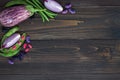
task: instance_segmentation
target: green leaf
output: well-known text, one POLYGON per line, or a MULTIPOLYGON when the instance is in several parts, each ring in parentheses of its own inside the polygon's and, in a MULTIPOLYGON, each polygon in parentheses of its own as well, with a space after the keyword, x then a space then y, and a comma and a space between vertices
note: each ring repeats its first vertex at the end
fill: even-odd
POLYGON ((1 53, 0 51, 0 56, 7 57, 11 57, 17 54, 18 53, 20 53, 18 52, 22 49, 20 48, 18 49, 13 52, 1 53))
POLYGON ((23 0, 11 0, 13 1, 8 1, 10 2, 6 3, 5 7, 8 7, 16 5, 21 5, 19 4, 26 5, 30 5, 23 0))

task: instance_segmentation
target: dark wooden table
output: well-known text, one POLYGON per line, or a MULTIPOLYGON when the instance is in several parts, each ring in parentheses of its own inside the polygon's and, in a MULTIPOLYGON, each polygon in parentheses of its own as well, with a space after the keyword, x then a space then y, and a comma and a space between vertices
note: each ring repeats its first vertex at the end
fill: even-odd
MULTIPOLYGON (((33 48, 30 53, 26 56, 24 60, 13 65, 8 64, 6 59, 2 57, 0 57, 0 80, 120 80, 120 0, 56 0, 59 2, 63 5, 66 3, 70 2, 73 4, 73 8, 75 8, 77 13, 74 15, 69 14, 65 15, 63 15, 59 14, 55 19, 53 19, 49 22, 43 23, 40 18, 36 15, 36 16, 33 20, 29 19, 24 22, 20 24, 21 30, 26 32, 30 35, 32 40, 33 48)), ((10 0, 1 0, 0 4, 2 10, 3 5, 10 0)))

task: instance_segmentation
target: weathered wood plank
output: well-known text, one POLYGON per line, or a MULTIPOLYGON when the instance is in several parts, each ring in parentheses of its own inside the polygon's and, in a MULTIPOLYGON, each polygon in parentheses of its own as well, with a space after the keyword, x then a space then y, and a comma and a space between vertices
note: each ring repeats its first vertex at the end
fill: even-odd
POLYGON ((6 61, 1 58, 0 61, 1 61, 0 66, 0 76, 2 80, 10 79, 10 80, 14 79, 19 80, 23 80, 27 79, 32 80, 37 79, 48 80, 46 79, 59 80, 67 80, 65 79, 72 80, 80 80, 78 79, 89 80, 102 80, 100 79, 107 80, 111 80, 115 79, 119 80, 120 79, 119 75, 120 71, 119 66, 120 68, 120 52, 119 54, 120 49, 119 44, 120 46, 120 41, 118 40, 40 40, 38 41, 32 41, 33 47, 34 47, 31 52, 31 53, 27 55, 24 61, 19 63, 19 62, 14 65, 10 65, 6 63, 6 61))
MULTIPOLYGON (((119 27, 120 17, 119 13, 120 9, 119 1, 117 0, 114 1, 113 5, 111 4, 112 2, 112 0, 109 1, 109 3, 107 3, 108 1, 101 0, 93 1, 95 0, 88 1, 90 0, 80 1, 76 0, 74 1, 70 1, 74 6, 72 6, 76 9, 77 13, 74 15, 69 14, 67 15, 63 15, 59 14, 55 19, 56 20, 51 20, 50 22, 46 23, 42 23, 42 21, 38 18, 37 14, 35 19, 31 20, 30 19, 20 24, 21 28, 21 30, 26 32, 30 34, 32 39, 33 40, 50 39, 100 39, 98 38, 105 39, 120 39, 120 31, 119 27), (97 33, 97 37, 96 35, 97 33), (87 4, 84 4, 85 3, 87 4), (89 5, 90 4, 92 5, 89 5)), ((62 5, 63 4, 69 1, 60 0, 61 3, 62 1, 62 5)), ((3 3, 5 3, 4 1, 3 3)))
POLYGON ((83 18, 80 20, 51 20, 50 22, 42 23, 42 21, 40 19, 36 18, 32 20, 30 20, 30 19, 20 24, 20 30, 26 32, 31 35, 32 40, 49 39, 64 39, 62 38, 67 39, 120 39, 120 31, 119 22, 120 22, 119 18, 120 16, 118 15, 111 16, 113 15, 104 17, 96 18, 83 18))
MULTIPOLYGON (((63 6, 66 2, 70 2, 73 4, 73 8, 75 8, 77 12, 75 15, 67 14, 69 15, 63 15, 59 14, 55 19, 56 20, 50 20, 52 21, 43 24, 40 18, 39 20, 37 14, 33 20, 29 19, 24 22, 20 24, 20 31, 22 31, 26 32, 30 35, 31 35, 32 40, 33 48, 29 54, 25 56, 25 58, 22 62, 18 62, 14 65, 11 65, 7 64, 6 58, 0 57, 0 79, 3 80, 57 80, 120 80, 120 30, 119 25, 120 21, 120 17, 119 13, 120 9, 120 1, 118 0, 56 0, 63 4, 63 6)), ((0 11, 5 3, 6 2, 10 0, 5 0, 0 2, 0 11)), ((2 33, 0 33, 0 36, 2 36, 2 33)), ((1 31, 1 26, 0 29, 1 31)))
POLYGON ((43 74, 29 75, 0 75, 1 79, 4 80, 8 80, 6 79, 13 80, 13 79, 20 80, 27 80, 25 79, 30 80, 81 80, 79 79, 84 80, 116 80, 114 79, 119 80, 120 79, 119 76, 119 74, 102 74, 104 75, 100 74, 90 74, 84 75, 86 74, 81 74, 75 73, 77 74, 69 73, 67 73, 63 75, 64 74, 56 74, 50 73, 52 74, 45 73, 41 73, 43 74), (70 74, 70 76, 68 75, 70 74))
POLYGON ((26 21, 21 23, 20 26, 21 31, 24 31, 31 35, 32 40, 50 39, 120 39, 120 31, 119 27, 120 17, 119 13, 120 7, 94 7, 92 8, 79 8, 77 14, 73 15, 67 14, 69 15, 59 15, 54 19, 56 20, 52 20, 49 22, 43 23, 36 15, 36 18, 31 20, 31 19, 26 20, 26 21), (96 35, 97 33, 97 37, 96 35))
POLYGON ((98 18, 83 18, 80 20, 51 20, 50 22, 46 23, 42 23, 40 19, 36 19, 30 20, 25 21, 24 23, 19 26, 21 26, 21 30, 26 32, 30 34, 32 39, 34 40, 47 39, 120 39, 120 30, 119 25, 120 19, 119 21, 119 16, 114 16, 114 18, 111 14, 111 16, 102 17, 98 18))
MULTIPOLYGON (((80 60, 80 62, 86 60, 84 61, 89 61, 89 59, 92 61, 96 60, 108 60, 112 58, 118 58, 119 60, 120 44, 120 40, 85 40, 65 39, 67 40, 63 39, 60 39, 56 40, 38 40, 32 41, 33 47, 33 48, 30 54, 32 55, 28 56, 27 60, 25 60, 25 61, 37 63, 46 62, 46 61, 49 62, 60 62, 58 61, 62 62, 66 62, 70 60, 77 61, 78 59, 78 63, 80 60), (104 59, 103 58, 103 57, 107 57, 104 59), (46 55, 46 59, 45 57, 46 55)), ((0 61, 4 61, 5 60, 4 58, 0 58, 0 61)))
MULTIPOLYGON (((119 53, 120 49, 119 44, 120 46, 120 41, 118 40, 41 40, 39 41, 32 41, 33 47, 32 52, 31 50, 30 56, 27 57, 27 60, 24 60, 28 63, 69 63, 70 61, 74 63, 88 62, 91 61, 89 62, 105 61, 109 63, 109 59, 110 61, 113 60, 115 64, 116 63, 120 62, 119 61, 119 53)), ((3 61, 2 58, 1 61, 3 61)), ((23 62, 24 64, 24 61, 23 62)))
MULTIPOLYGON (((75 6, 92 6, 96 5, 103 6, 120 6, 120 1, 118 0, 55 0, 61 3, 62 4, 64 4, 70 2, 73 4, 75 4, 75 6)), ((1 5, 0 6, 2 6, 7 2, 11 0, 2 0, 0 3, 1 5)), ((43 0, 39 0, 41 1, 43 0)))

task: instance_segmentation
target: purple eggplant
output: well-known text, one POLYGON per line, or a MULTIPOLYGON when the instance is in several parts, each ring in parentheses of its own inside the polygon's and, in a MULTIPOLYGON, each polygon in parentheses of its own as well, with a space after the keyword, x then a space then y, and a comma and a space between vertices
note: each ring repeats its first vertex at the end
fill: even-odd
POLYGON ((1 12, 0 15, 0 22, 3 26, 7 27, 11 27, 14 26, 23 21, 30 17, 32 13, 26 9, 26 7, 22 5, 19 6, 9 7, 1 12))

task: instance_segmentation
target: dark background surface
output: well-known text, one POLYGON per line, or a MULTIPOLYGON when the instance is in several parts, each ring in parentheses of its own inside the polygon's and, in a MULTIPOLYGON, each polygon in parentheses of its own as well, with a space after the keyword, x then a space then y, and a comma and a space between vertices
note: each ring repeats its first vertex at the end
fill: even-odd
MULTIPOLYGON (((23 21, 20 25, 21 29, 19 30, 27 32, 30 35, 32 40, 33 48, 31 51, 25 58, 22 62, 16 62, 16 64, 12 65, 8 64, 6 59, 2 57, 0 57, 0 80, 120 80, 120 0, 56 0, 59 2, 63 5, 66 3, 70 2, 73 4, 73 8, 75 8, 77 13, 73 15, 70 14, 64 15, 59 14, 55 19, 53 19, 49 22, 43 23, 37 14, 33 20, 29 19, 24 22, 23 21)), ((8 0, 0 0, 0 10, 2 10, 3 6, 8 0)), ((1 37, 3 33, 1 32, 1 37)))

